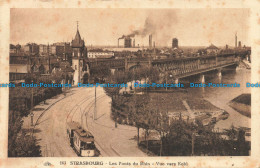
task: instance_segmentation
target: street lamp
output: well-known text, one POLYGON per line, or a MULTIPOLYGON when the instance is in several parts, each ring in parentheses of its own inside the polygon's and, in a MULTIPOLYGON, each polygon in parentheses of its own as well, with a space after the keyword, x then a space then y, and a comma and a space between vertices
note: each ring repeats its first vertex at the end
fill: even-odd
MULTIPOLYGON (((34 89, 32 86, 32 90, 31 101, 31 109, 30 113, 31 119, 31 126, 34 126, 33 121, 33 116, 34 116, 33 112, 33 108, 34 104, 33 99, 34 89)), ((32 82, 33 84, 33 79, 32 82)))
POLYGON ((96 101, 96 85, 95 87, 95 101, 94 114, 94 120, 97 120, 97 114, 96 101))
POLYGON ((30 113, 31 119, 31 126, 34 126, 33 122, 33 118, 34 114, 32 112, 30 113))
POLYGON ((190 155, 194 156, 194 151, 195 141, 196 137, 200 137, 199 136, 197 132, 193 132, 192 135, 192 154, 190 155))
MULTIPOLYGON (((168 73, 166 73, 166 92, 167 90, 167 83, 168 77, 168 73)), ((172 78, 172 74, 170 74, 169 77, 172 78)))

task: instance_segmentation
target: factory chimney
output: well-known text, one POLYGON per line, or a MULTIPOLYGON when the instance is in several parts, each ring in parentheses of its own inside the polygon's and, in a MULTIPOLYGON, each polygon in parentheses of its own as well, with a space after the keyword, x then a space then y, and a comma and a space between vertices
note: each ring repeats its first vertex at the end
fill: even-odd
POLYGON ((124 38, 124 47, 127 48, 131 48, 132 46, 132 39, 128 36, 124 38))
POLYGON ((120 38, 118 38, 118 49, 119 47, 119 42, 120 38))
POLYGON ((237 48, 237 33, 236 31, 235 38, 235 48, 237 48))
POLYGON ((152 34, 150 34, 149 37, 149 47, 151 50, 152 46, 152 34))
POLYGON ((133 39, 133 48, 135 48, 135 39, 133 39))

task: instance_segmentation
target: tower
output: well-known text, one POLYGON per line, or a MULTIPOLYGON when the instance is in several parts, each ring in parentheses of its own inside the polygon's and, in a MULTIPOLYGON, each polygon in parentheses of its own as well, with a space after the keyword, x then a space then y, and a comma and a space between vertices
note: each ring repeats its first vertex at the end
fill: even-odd
POLYGON ((152 34, 150 34, 149 37, 149 47, 151 50, 152 46, 152 34))
POLYGON ((237 48, 237 32, 235 35, 235 48, 237 48))
POLYGON ((74 70, 73 81, 74 83, 72 84, 77 85, 78 83, 82 83, 82 79, 84 74, 84 58, 86 54, 85 53, 85 43, 83 39, 82 41, 78 28, 78 22, 77 24, 77 31, 75 37, 72 41, 71 43, 72 51, 72 67, 74 70))
POLYGON ((128 37, 125 37, 124 42, 124 47, 127 48, 131 48, 132 46, 132 40, 130 36, 126 36, 128 37))
POLYGON ((173 38, 172 41, 172 46, 173 50, 174 48, 178 48, 178 39, 177 38, 173 38))

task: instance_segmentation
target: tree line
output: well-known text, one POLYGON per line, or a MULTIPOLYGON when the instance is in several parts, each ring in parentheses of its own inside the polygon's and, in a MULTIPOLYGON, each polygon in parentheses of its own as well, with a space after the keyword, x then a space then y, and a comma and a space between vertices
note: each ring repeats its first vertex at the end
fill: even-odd
MULTIPOLYGON (((45 88, 37 88, 39 87, 32 88, 22 87, 18 85, 18 86, 9 89, 9 103, 8 136, 8 157, 37 157, 41 156, 41 152, 40 147, 37 143, 36 137, 31 136, 30 131, 32 130, 27 130, 23 129, 23 117, 27 117, 30 113, 30 110, 36 105, 45 100, 62 93, 62 88, 53 88, 49 87, 45 88)), ((38 84, 41 83, 51 83, 55 80, 56 83, 60 83, 64 76, 56 74, 51 75, 47 78, 45 77, 41 77, 36 74, 28 74, 24 82, 29 84, 33 82, 38 84)))
MULTIPOLYGON (((112 99, 111 111, 112 111, 111 117, 115 122, 115 127, 118 123, 132 125, 137 128, 137 143, 139 147, 156 155, 163 156, 176 156, 199 155, 233 155, 231 156, 249 155, 250 143, 245 141, 245 130, 233 127, 221 133, 212 130, 212 126, 204 126, 200 120, 193 122, 182 119, 181 112, 178 119, 171 119, 168 114, 168 110, 162 110, 159 105, 151 105, 149 94, 139 95, 134 94, 132 95, 123 95, 119 93, 122 88, 104 88, 106 92, 112 99), (160 140, 158 141, 147 140, 150 131, 157 131, 158 135, 160 135, 160 140), (144 141, 140 142, 139 138, 140 129, 144 129, 144 141)), ((144 79, 150 81, 157 82, 159 79, 159 73, 154 69, 142 67, 129 72, 117 71, 109 77, 109 82, 113 83, 125 83, 134 80, 139 80, 144 79)))

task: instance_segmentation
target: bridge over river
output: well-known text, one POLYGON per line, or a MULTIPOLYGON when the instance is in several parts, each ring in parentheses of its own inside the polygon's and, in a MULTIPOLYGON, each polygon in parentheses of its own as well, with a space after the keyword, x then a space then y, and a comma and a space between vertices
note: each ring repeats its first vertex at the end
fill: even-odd
POLYGON ((179 79, 195 75, 202 74, 206 72, 216 70, 221 73, 222 68, 231 66, 236 67, 238 63, 243 57, 250 56, 250 50, 243 50, 229 53, 224 53, 207 55, 194 57, 186 57, 166 59, 152 59, 152 57, 144 58, 136 58, 114 59, 93 59, 88 61, 89 66, 90 70, 90 75, 92 69, 101 69, 105 67, 109 68, 112 71, 116 70, 120 70, 129 71, 135 68, 144 66, 149 67, 153 67, 159 70, 161 76, 167 74, 171 75, 178 83, 178 79, 179 79))
MULTIPOLYGON (((206 72, 216 70, 221 73, 222 68, 229 67, 236 67, 241 59, 241 58, 251 54, 247 51, 242 52, 226 53, 194 57, 170 58, 172 59, 152 59, 152 57, 148 58, 136 58, 114 59, 103 59, 93 60, 89 62, 90 72, 91 74, 91 68, 100 67, 105 67, 105 66, 109 67, 112 71, 117 69, 118 70, 130 71, 131 70, 138 67, 153 67, 159 70, 160 76, 165 76, 165 74, 169 74, 174 78, 177 83, 179 79, 195 75, 202 74, 206 72)), ((202 75, 202 81, 204 78, 202 75)))

